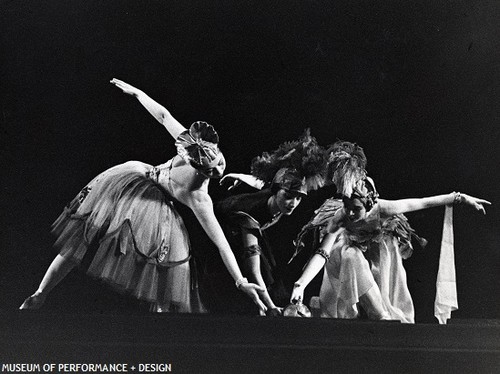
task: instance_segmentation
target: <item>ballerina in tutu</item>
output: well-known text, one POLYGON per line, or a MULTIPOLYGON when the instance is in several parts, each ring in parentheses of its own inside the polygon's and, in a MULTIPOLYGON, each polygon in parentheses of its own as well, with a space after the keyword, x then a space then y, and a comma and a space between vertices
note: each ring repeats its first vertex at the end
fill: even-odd
POLYGON ((338 192, 344 195, 342 199, 329 199, 317 210, 315 215, 298 236, 297 245, 301 243, 304 236, 308 231, 319 229, 324 236, 319 248, 311 258, 302 275, 295 284, 291 297, 291 302, 297 302, 303 299, 304 289, 324 266, 324 274, 319 296, 320 312, 322 317, 356 319, 361 315, 360 305, 370 320, 391 319, 409 323, 414 323, 414 308, 406 280, 406 273, 401 261, 412 255, 411 238, 415 238, 424 246, 426 241, 416 236, 403 213, 452 204, 466 204, 485 214, 485 208, 490 202, 457 192, 429 197, 394 200, 379 199, 373 180, 366 175, 366 158, 362 149, 353 143, 339 142, 332 147, 329 166, 331 179, 335 184, 338 192))
POLYGON ((52 227, 59 253, 49 267, 36 292, 25 300, 19 309, 36 309, 42 306, 48 294, 85 257, 92 256, 86 274, 103 281, 116 290, 151 303, 151 310, 157 312, 207 312, 200 300, 197 286, 192 277, 190 263, 190 244, 188 234, 182 219, 174 207, 174 203, 182 203, 191 209, 207 234, 217 247, 224 263, 237 287, 253 300, 262 311, 267 309, 258 296, 264 290, 257 285, 248 282, 242 275, 232 251, 214 214, 208 187, 210 179, 221 177, 225 168, 225 159, 218 147, 219 137, 213 127, 204 122, 195 122, 187 129, 172 116, 169 111, 140 90, 118 79, 114 79, 110 82, 127 94, 135 97, 169 132, 176 141, 177 155, 164 164, 155 167, 138 161, 130 161, 106 170, 91 181, 68 205, 52 227))

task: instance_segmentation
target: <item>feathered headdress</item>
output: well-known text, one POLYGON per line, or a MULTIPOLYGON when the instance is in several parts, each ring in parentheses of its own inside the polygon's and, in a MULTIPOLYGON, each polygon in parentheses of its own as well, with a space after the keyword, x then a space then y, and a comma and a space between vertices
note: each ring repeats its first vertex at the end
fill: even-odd
POLYGON ((178 137, 175 144, 176 145, 178 154, 182 157, 194 167, 198 169, 210 168, 216 166, 222 156, 222 154, 218 147, 219 138, 217 133, 213 127, 207 123, 202 121, 197 121, 192 124, 189 129, 181 133, 178 137))
POLYGON ((270 153, 266 152, 252 160, 251 167, 251 171, 252 175, 262 180, 267 184, 271 184, 280 171, 288 170, 299 178, 304 179, 305 189, 309 191, 322 187, 325 181, 324 176, 327 165, 327 155, 323 147, 318 144, 315 138, 310 135, 310 130, 306 129, 301 137, 297 140, 280 144, 278 148, 270 153))
POLYGON ((327 149, 328 159, 328 168, 327 179, 335 184, 337 192, 347 197, 351 197, 354 189, 360 180, 364 180, 367 174, 366 171, 367 160, 362 148, 356 144, 346 141, 338 141, 327 149))

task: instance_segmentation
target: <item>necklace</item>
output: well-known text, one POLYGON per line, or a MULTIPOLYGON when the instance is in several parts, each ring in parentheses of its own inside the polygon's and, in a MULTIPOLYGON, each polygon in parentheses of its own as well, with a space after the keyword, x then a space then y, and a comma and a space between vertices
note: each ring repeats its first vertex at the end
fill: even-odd
POLYGON ((261 230, 264 230, 270 227, 275 224, 279 221, 283 214, 282 213, 277 206, 275 202, 275 195, 272 195, 268 202, 268 207, 271 212, 275 209, 279 210, 278 211, 272 215, 272 217, 270 221, 264 224, 261 228, 261 230))
POLYGON ((278 222, 282 216, 282 213, 278 213, 277 215, 273 216, 273 218, 268 222, 261 227, 261 230, 265 230, 278 222))

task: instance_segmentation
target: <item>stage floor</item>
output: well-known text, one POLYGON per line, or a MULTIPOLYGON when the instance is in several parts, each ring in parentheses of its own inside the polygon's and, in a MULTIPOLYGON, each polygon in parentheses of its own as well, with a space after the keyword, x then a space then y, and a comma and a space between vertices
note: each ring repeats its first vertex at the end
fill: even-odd
POLYGON ((0 312, 0 370, 17 369, 13 364, 31 364, 40 366, 25 366, 24 370, 50 369, 49 364, 64 365, 52 367, 52 372, 92 372, 90 364, 124 364, 116 367, 131 372, 216 373, 320 373, 359 372, 374 373, 384 372, 399 373, 500 373, 500 320, 452 320, 448 325, 426 324, 407 325, 396 322, 379 322, 315 319, 198 315, 138 314, 58 314, 39 311, 4 311, 0 312), (83 364, 80 368, 69 364, 83 364))

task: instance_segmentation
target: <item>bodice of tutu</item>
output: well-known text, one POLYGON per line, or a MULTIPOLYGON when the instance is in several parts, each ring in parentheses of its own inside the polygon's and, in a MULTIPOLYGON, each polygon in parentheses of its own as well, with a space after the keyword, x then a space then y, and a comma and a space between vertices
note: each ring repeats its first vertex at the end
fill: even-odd
POLYGON ((146 176, 162 186, 171 196, 173 196, 173 192, 171 184, 171 179, 170 177, 172 165, 172 159, 165 163, 157 166, 152 167, 149 171, 146 172, 146 176))

